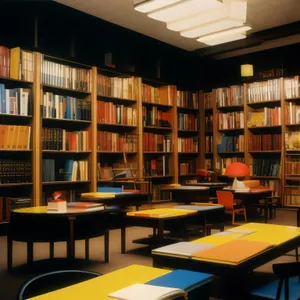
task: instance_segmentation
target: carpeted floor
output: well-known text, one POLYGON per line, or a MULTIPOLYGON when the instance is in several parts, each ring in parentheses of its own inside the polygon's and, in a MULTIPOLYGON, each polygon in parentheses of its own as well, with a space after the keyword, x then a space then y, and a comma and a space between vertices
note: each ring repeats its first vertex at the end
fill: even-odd
MULTIPOLYGON (((147 228, 134 227, 127 229, 127 253, 123 255, 120 252, 120 230, 112 230, 110 236, 110 262, 107 264, 103 262, 104 257, 103 252, 103 237, 92 239, 90 245, 90 264, 84 263, 84 241, 76 242, 76 256, 79 260, 76 263, 75 267, 93 270, 104 274, 132 264, 138 264, 152 266, 152 260, 149 251, 143 245, 133 244, 132 241, 133 239, 146 236, 152 233, 152 230, 147 228)), ((50 268, 55 268, 53 263, 49 266, 45 261, 36 265, 35 271, 29 270, 24 265, 26 261, 26 245, 23 243, 14 243, 14 264, 15 268, 12 273, 6 273, 6 237, 0 237, 0 300, 8 300, 15 299, 19 288, 24 281, 38 273, 50 268)), ((283 225, 296 225, 296 214, 294 211, 282 210, 278 210, 276 219, 271 222, 283 225)), ((268 276, 272 271, 272 264, 276 262, 295 261, 295 256, 283 256, 257 269, 255 272, 256 278, 263 278, 268 276)), ((35 244, 34 249, 34 254, 35 260, 46 260, 49 256, 49 249, 48 244, 35 244)), ((66 254, 66 243, 56 243, 55 248, 55 257, 64 257, 66 254)), ((63 266, 59 265, 60 269, 63 266)))

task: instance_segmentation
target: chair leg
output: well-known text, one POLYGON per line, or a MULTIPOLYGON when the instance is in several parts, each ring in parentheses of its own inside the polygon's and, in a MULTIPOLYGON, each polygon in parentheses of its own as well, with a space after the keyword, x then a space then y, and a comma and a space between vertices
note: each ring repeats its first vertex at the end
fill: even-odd
POLYGON ((49 247, 50 259, 54 259, 54 242, 51 241, 49 244, 49 247))
POLYGON ((13 259, 13 242, 11 238, 7 237, 7 270, 10 271, 11 271, 12 267, 13 259))
POLYGON ((105 263, 108 263, 109 261, 109 230, 107 230, 104 235, 104 245, 105 259, 105 263))
POLYGON ((235 212, 233 209, 232 216, 232 224, 235 224, 235 212))
POLYGON ((88 261, 89 259, 89 238, 86 238, 85 241, 85 260, 88 261))
POLYGON ((296 257, 296 261, 299 261, 299 255, 298 246, 295 250, 296 257))
POLYGON ((244 216, 245 222, 247 222, 247 218, 246 207, 244 210, 244 216))
POLYGON ((27 262, 28 264, 32 264, 33 262, 33 256, 34 258, 33 249, 33 242, 29 241, 28 243, 27 241, 27 262))

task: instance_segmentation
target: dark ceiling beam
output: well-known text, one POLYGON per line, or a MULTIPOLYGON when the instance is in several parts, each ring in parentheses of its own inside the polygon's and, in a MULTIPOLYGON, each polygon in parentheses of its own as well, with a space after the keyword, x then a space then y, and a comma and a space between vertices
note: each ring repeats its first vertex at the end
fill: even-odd
POLYGON ((205 57, 210 56, 210 57, 227 53, 233 51, 259 46, 266 42, 279 39, 290 36, 297 35, 300 31, 300 21, 296 22, 269 29, 251 34, 246 39, 216 46, 198 49, 193 52, 196 56, 205 57))

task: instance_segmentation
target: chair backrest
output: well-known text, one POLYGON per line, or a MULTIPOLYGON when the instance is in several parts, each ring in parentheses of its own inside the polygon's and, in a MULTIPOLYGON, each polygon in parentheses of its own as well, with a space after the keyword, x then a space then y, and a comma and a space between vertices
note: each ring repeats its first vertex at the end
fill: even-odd
POLYGON ((289 300, 289 278, 292 277, 299 276, 299 290, 300 288, 300 263, 298 260, 297 262, 293 262, 274 264, 273 267, 273 272, 280 278, 277 290, 276 296, 276 300, 282 299, 281 296, 283 284, 284 284, 284 300, 289 300))
POLYGON ((34 297, 59 289, 97 277, 103 274, 91 271, 77 270, 60 270, 39 275, 29 280, 23 284, 18 293, 17 300, 22 300, 34 297))
POLYGON ((233 211, 234 201, 234 197, 232 192, 228 191, 224 191, 220 190, 221 191, 216 191, 217 196, 218 200, 218 204, 223 205, 225 209, 225 210, 229 211, 233 211))

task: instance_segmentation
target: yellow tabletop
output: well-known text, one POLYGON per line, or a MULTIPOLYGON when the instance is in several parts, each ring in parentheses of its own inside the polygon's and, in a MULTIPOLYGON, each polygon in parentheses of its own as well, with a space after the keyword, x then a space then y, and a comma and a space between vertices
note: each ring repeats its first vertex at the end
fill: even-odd
POLYGON ((123 288, 136 283, 144 283, 161 276, 171 272, 171 271, 156 268, 145 266, 135 265, 131 265, 131 266, 121 269, 87 281, 65 288, 56 291, 32 298, 30 299, 39 300, 66 300, 64 299, 80 300, 84 299, 93 300, 93 299, 98 300, 113 299, 107 296, 109 294, 123 288))
POLYGON ((127 216, 132 216, 144 218, 149 218, 166 219, 176 217, 184 216, 193 214, 197 214, 197 210, 186 210, 182 209, 166 208, 157 208, 159 209, 141 210, 142 211, 127 212, 127 216))

